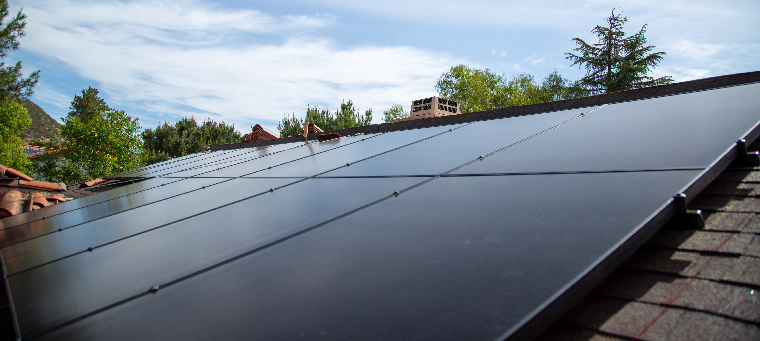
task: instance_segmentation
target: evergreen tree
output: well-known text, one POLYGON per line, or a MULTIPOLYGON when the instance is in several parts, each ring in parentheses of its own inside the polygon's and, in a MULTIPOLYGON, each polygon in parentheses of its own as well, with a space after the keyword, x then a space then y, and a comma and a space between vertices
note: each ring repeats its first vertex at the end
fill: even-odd
POLYGON ((6 66, 4 60, 7 55, 8 50, 17 50, 19 46, 18 39, 25 35, 24 29, 26 25, 25 19, 26 15, 19 11, 15 17, 6 23, 5 20, 9 14, 7 0, 0 1, 0 97, 5 98, 11 98, 16 101, 27 100, 32 94, 32 89, 39 79, 39 70, 34 72, 25 79, 21 73, 21 61, 19 61, 13 66, 6 66))
POLYGON ((172 158, 205 151, 206 146, 219 144, 240 142, 240 134, 236 132, 233 125, 228 125, 223 122, 219 123, 208 120, 199 126, 193 117, 184 117, 173 125, 165 123, 154 130, 149 128, 142 132, 142 136, 145 152, 143 162, 147 164, 163 161, 168 157, 172 158))
POLYGON ((406 118, 410 116, 409 112, 405 110, 403 106, 399 104, 395 104, 385 111, 384 112, 384 123, 391 123, 395 120, 406 118))
POLYGON ((75 95, 74 99, 71 104, 69 116, 74 117, 78 117, 85 122, 94 117, 108 110, 109 108, 104 100, 98 97, 99 91, 89 86, 87 90, 82 90, 82 96, 75 95))
POLYGON ((359 109, 354 107, 353 101, 349 100, 340 104, 340 108, 335 111, 335 113, 331 113, 329 109, 322 109, 315 107, 308 107, 305 119, 296 118, 294 114, 290 116, 286 115, 278 124, 277 128, 280 133, 280 137, 287 137, 297 133, 301 133, 306 122, 315 124, 324 131, 328 131, 354 127, 367 125, 371 124, 372 116, 372 109, 367 109, 363 116, 359 109))
POLYGON ((579 54, 566 53, 566 58, 573 61, 572 66, 576 65, 586 68, 588 74, 579 81, 580 85, 592 93, 604 93, 628 90, 672 83, 672 78, 668 76, 655 79, 646 75, 658 65, 666 53, 662 52, 650 53, 656 46, 646 45, 646 25, 637 33, 627 38, 623 28, 628 19, 620 14, 615 14, 613 9, 610 17, 606 18, 607 26, 597 26, 591 31, 598 37, 598 43, 592 45, 579 38, 572 39, 578 44, 574 50, 579 54))

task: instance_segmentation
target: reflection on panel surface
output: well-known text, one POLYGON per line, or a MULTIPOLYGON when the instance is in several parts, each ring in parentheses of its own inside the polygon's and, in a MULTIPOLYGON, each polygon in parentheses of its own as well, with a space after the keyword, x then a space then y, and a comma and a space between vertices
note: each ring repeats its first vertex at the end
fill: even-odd
MULTIPOLYGON (((234 200, 261 192, 265 194, 227 206, 138 235, 133 234, 198 212, 181 206, 166 213, 169 217, 158 217, 161 213, 136 210, 114 217, 120 220, 112 222, 97 222, 97 226, 88 227, 67 238, 42 238, 32 247, 4 251, 5 261, 12 267, 10 272, 79 251, 84 252, 8 277, 9 284, 14 290, 14 297, 21 303, 17 311, 20 328, 24 334, 46 329, 145 291, 152 286, 166 283, 333 218, 419 182, 419 177, 393 179, 321 179, 307 180, 270 192, 265 189, 285 184, 287 179, 238 179, 195 193, 202 193, 218 187, 234 200), (87 247, 127 236, 132 237, 86 252, 87 247), (76 272, 78 276, 65 276, 76 272)), ((195 201, 208 203, 206 209, 218 207, 226 203, 220 195, 213 194, 195 201)))
POLYGON ((488 158, 482 162, 457 171, 456 174, 531 172, 593 171, 706 167, 748 132, 760 119, 757 109, 760 105, 760 83, 744 86, 608 105, 568 124, 537 138, 488 158))
POLYGON ((99 338, 117 334, 132 339, 152 338, 158 335, 171 335, 175 338, 283 339, 328 337, 332 339, 495 339, 559 291, 570 280, 595 263, 649 217, 650 213, 669 201, 679 185, 697 175, 696 171, 673 172, 441 178, 326 225, 228 264, 140 298, 49 335, 51 339, 99 338))
POLYGON ((760 120, 760 84, 535 115, 283 145, 209 153, 175 159, 133 172, 155 178, 8 220, 0 235, 4 263, 22 337, 50 339, 367 339, 494 339, 509 334, 559 295, 634 234, 760 120))

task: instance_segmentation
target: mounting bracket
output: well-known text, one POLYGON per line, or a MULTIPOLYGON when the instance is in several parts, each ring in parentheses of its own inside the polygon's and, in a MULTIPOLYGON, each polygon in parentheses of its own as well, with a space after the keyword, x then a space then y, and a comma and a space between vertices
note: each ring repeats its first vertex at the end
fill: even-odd
POLYGON ((747 143, 745 139, 741 139, 736 142, 739 155, 738 156, 734 163, 735 166, 750 167, 760 166, 760 151, 748 151, 747 147, 747 143))
POLYGON ((677 215, 673 219, 669 225, 670 228, 675 229, 697 229, 695 230, 703 229, 705 225, 704 218, 701 210, 694 210, 688 209, 686 198, 686 194, 682 193, 679 193, 673 197, 677 208, 677 215))

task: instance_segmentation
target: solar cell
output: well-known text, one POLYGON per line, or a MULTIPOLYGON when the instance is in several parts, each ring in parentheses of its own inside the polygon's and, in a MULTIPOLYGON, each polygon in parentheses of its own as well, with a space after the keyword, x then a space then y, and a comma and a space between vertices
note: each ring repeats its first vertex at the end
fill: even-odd
MULTIPOLYGON (((325 177, 344 176, 394 176, 417 175, 438 175, 502 147, 516 143, 552 127, 577 117, 594 108, 586 108, 518 117, 475 122, 454 130, 448 134, 422 141, 413 145, 390 152, 359 163, 324 174, 325 177)), ((275 172, 257 173, 250 176, 269 175, 275 172)), ((360 159, 363 154, 359 153, 353 159, 360 159)))
POLYGON ((735 142, 757 127, 760 83, 616 104, 471 123, 347 137, 329 141, 285 144, 269 148, 207 153, 175 159, 131 174, 163 176, 2 221, 2 257, 21 337, 48 339, 282 339, 305 338, 354 339, 491 339, 508 337, 587 280, 590 273, 606 267, 621 249, 640 246, 653 218, 674 215, 673 196, 689 187, 733 147, 735 142))
MULTIPOLYGON (((337 339, 493 339, 519 326, 523 319, 538 310, 623 241, 669 200, 682 184, 697 175, 697 171, 632 173, 440 178, 338 220, 219 267, 132 300, 47 335, 46 339, 106 338, 111 334, 133 339, 171 337, 176 338, 265 339, 324 338, 337 339)), ((298 212, 304 207, 297 204, 289 207, 298 212)), ((365 181, 357 179, 329 179, 335 181, 365 181)), ((70 297, 62 293, 51 297, 70 297)))
MULTIPOLYGON (((36 248, 14 253, 2 250, 6 264, 10 264, 8 283, 14 290, 14 298, 23 303, 16 311, 22 335, 30 335, 76 318, 146 291, 152 286, 168 283, 251 250, 268 244, 348 212, 420 181, 417 177, 389 179, 314 179, 301 182, 174 223, 170 223, 146 233, 134 235, 130 229, 143 230, 154 227, 156 220, 168 220, 153 212, 135 212, 118 216, 122 222, 101 223, 91 230, 77 229, 76 235, 46 240, 42 243, 48 250, 36 248), (12 273, 25 265, 43 259, 49 262, 51 252, 72 255, 17 274, 12 273), (105 240, 112 241, 117 238, 124 238, 115 243, 97 245, 105 240), (27 263, 22 265, 13 258, 23 258, 27 263), (70 248, 68 243, 77 243, 77 247, 70 248), (91 251, 87 251, 87 245, 96 247, 91 251), (98 232, 99 228, 108 232, 98 232)), ((252 195, 265 186, 286 182, 282 179, 238 179, 229 182, 233 187, 237 186, 240 192, 252 195)), ((209 209, 218 207, 218 197, 209 196, 209 209)), ((196 210, 180 209, 188 216, 201 211, 206 207, 196 210)))
MULTIPOLYGON (((177 179, 149 179, 147 180, 130 184, 74 200, 47 207, 43 210, 36 210, 21 215, 9 217, 0 220, 0 227, 6 232, 5 237, 13 236, 15 232, 7 230, 16 226, 33 222, 39 222, 42 218, 56 217, 65 213, 82 209, 91 207, 93 208, 85 212, 70 213, 69 215, 78 215, 72 221, 79 222, 83 219, 94 216, 98 216, 100 211, 109 212, 115 208, 108 208, 108 204, 100 205, 96 205, 122 197, 140 193, 139 196, 129 199, 141 201, 150 200, 152 192, 147 191, 161 186, 170 195, 173 193, 171 189, 177 186, 169 186, 169 184, 177 182, 177 179)), ((160 193, 157 198, 164 197, 164 193, 160 193)), ((0 244, 5 245, 7 244, 0 241, 0 244)))
POLYGON ((594 171, 707 167, 759 122, 760 116, 756 110, 760 105, 760 97, 753 94, 760 93, 760 84, 750 84, 745 86, 728 88, 608 105, 546 135, 487 158, 482 162, 454 173, 459 174, 594 171))

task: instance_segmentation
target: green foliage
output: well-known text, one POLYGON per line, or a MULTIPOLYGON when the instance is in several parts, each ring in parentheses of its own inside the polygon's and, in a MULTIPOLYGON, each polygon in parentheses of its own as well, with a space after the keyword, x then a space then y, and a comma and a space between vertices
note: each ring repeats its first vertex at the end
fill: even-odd
POLYGON ((0 99, 0 164, 17 170, 22 172, 27 173, 31 170, 31 163, 23 151, 23 142, 19 135, 25 128, 31 124, 31 119, 23 106, 7 98, 0 99))
POLYGON ((650 53, 656 46, 646 46, 646 39, 644 35, 646 31, 645 24, 637 34, 626 37, 623 28, 628 19, 619 14, 615 14, 613 9, 610 17, 606 18, 607 27, 597 25, 592 31, 598 38, 598 44, 589 44, 579 38, 573 38, 577 45, 574 50, 579 54, 566 53, 566 58, 573 61, 572 66, 577 65, 586 69, 588 73, 578 83, 592 93, 604 93, 628 90, 672 83, 672 77, 668 76, 655 79, 646 75, 657 66, 666 53, 662 52, 650 53))
MULTIPOLYGON (((16 100, 26 100, 32 93, 32 89, 39 79, 39 71, 33 72, 26 80, 21 73, 21 60, 12 66, 6 66, 4 61, 0 61, 0 97, 5 98, 10 98, 16 100)), ((26 15, 19 11, 15 17, 6 22, 6 18, 9 14, 7 0, 0 1, 0 60, 4 60, 8 50, 17 50, 19 45, 18 39, 25 35, 24 29, 26 24, 24 20, 26 15)))
POLYGON ((82 90, 82 96, 75 95, 70 108, 69 117, 77 117, 86 122, 93 117, 97 116, 109 109, 105 101, 98 96, 99 91, 89 86, 87 90, 82 90))
POLYGON ((461 64, 453 67, 439 78, 435 87, 441 97, 459 102, 461 112, 465 113, 488 110, 506 107, 532 104, 571 98, 583 95, 583 91, 576 84, 561 77, 556 71, 546 77, 541 83, 537 83, 533 76, 525 73, 516 75, 509 78, 504 75, 498 75, 487 69, 483 70, 473 69, 468 66, 461 64))
POLYGON ((391 123, 395 120, 401 119, 409 117, 409 112, 405 110, 403 106, 399 104, 395 104, 388 109, 383 112, 384 118, 384 123, 391 123))
MULTIPOLYGON (((124 111, 111 108, 106 105, 101 112, 90 112, 85 116, 75 110, 74 104, 79 100, 75 97, 72 103, 72 110, 65 119, 61 134, 65 142, 62 152, 54 156, 45 157, 40 159, 40 163, 34 167, 37 174, 49 181, 62 182, 70 184, 90 179, 106 176, 141 166, 142 142, 139 135, 140 127, 138 120, 130 117, 124 111)), ((96 97, 87 99, 97 104, 102 103, 102 99, 96 97)))
POLYGON ((240 134, 236 132, 233 125, 227 125, 223 122, 219 123, 208 120, 199 126, 193 117, 185 117, 173 125, 165 123, 154 130, 149 128, 142 132, 142 136, 145 152, 142 159, 147 164, 163 161, 169 157, 173 158, 204 151, 206 146, 219 144, 240 142, 240 134))
POLYGON ((348 99, 348 102, 341 103, 340 107, 334 114, 325 109, 320 109, 317 107, 307 108, 306 119, 299 119, 292 115, 291 116, 285 115, 283 119, 278 124, 278 129, 280 133, 280 137, 286 137, 303 132, 304 122, 314 123, 324 131, 328 131, 367 125, 371 124, 372 116, 372 109, 367 109, 363 116, 357 107, 356 109, 352 101, 348 99))

